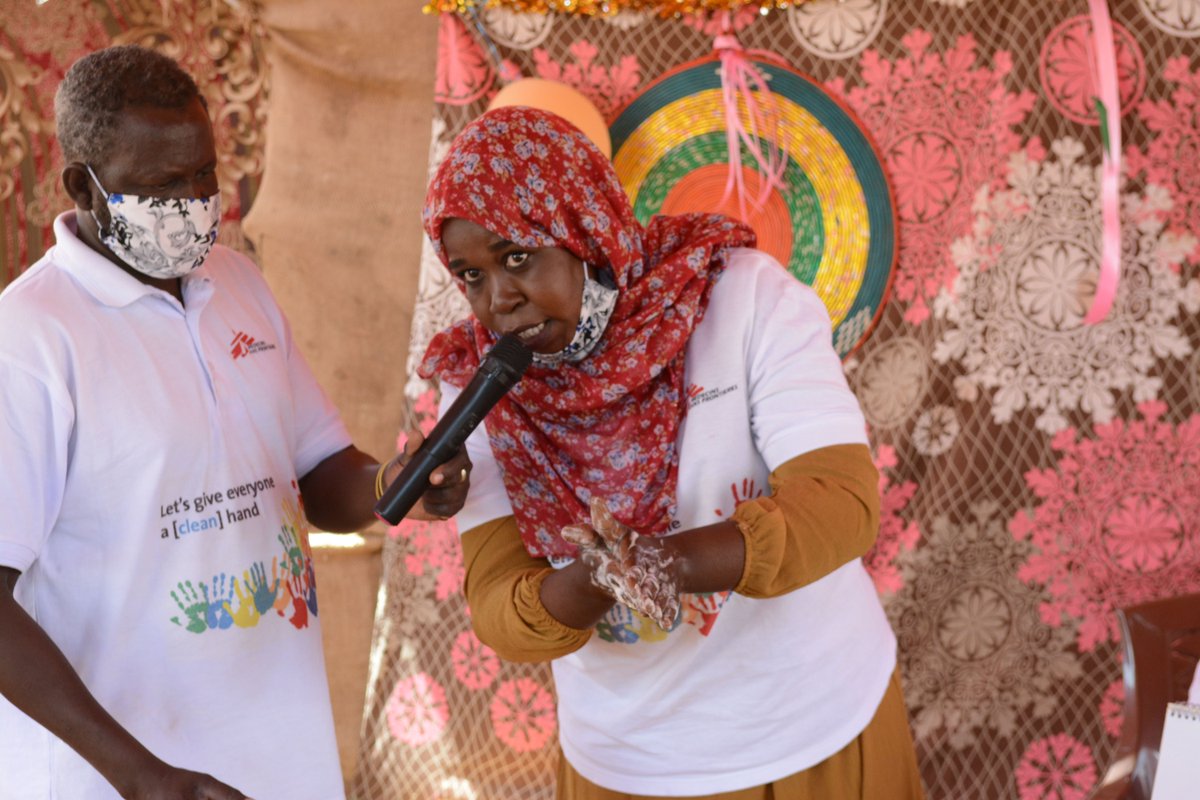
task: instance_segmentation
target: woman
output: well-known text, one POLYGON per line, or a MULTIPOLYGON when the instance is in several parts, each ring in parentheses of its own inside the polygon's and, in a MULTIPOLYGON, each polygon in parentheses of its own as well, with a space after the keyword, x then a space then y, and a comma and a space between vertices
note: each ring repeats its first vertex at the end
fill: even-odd
POLYGON ((830 343, 830 322, 820 299, 754 246, 754 234, 739 222, 713 215, 688 215, 639 225, 608 160, 576 129, 552 114, 520 107, 489 111, 460 134, 430 185, 423 221, 435 249, 467 296, 474 315, 434 337, 419 372, 442 379, 444 409, 500 334, 515 333, 533 350, 535 362, 467 443, 473 469, 467 502, 458 516, 466 567, 465 591, 478 637, 508 660, 553 662, 560 721, 559 798, 700 797, 725 798, 911 798, 922 794, 896 671, 895 640, 860 559, 874 541, 878 520, 877 476, 866 445, 864 422, 830 343))

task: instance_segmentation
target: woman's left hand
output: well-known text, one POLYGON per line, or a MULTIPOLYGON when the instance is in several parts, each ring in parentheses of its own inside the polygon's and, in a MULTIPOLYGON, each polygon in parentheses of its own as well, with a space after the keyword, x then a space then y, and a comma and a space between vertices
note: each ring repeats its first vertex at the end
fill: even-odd
MULTIPOLYGON (((458 513, 464 506, 469 492, 472 464, 464 446, 448 460, 434 469, 429 478, 429 484, 421 498, 406 515, 407 519, 427 521, 439 521, 447 519, 458 513)), ((408 430, 403 452, 392 459, 385 471, 385 485, 391 484, 424 442, 424 436, 418 428, 408 430)))
POLYGON ((580 548, 579 557, 590 567, 592 583, 612 594, 616 601, 653 620, 664 630, 672 629, 680 609, 679 579, 676 560, 661 540, 640 535, 616 520, 600 498, 593 498, 590 505, 591 525, 565 526, 561 532, 562 538, 580 548))

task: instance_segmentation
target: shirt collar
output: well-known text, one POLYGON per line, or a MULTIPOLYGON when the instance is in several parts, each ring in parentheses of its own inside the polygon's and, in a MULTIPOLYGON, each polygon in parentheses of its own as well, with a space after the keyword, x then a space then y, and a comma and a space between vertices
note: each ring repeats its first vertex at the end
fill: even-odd
MULTIPOLYGON (((145 297, 163 297, 178 305, 171 295, 136 278, 93 249, 78 236, 77 211, 68 211, 59 215, 54 221, 55 247, 55 261, 101 304, 116 308, 125 307, 145 297)), ((184 278, 185 297, 192 282, 210 282, 205 266, 201 266, 184 278)))

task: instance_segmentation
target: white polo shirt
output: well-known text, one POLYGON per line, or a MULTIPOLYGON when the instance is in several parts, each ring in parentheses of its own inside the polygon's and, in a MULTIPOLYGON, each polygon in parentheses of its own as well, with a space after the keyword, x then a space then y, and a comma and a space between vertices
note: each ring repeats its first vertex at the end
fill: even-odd
MULTIPOLYGON (((694 796, 742 789, 771 782, 819 763, 850 743, 873 718, 896 664, 896 641, 870 578, 859 558, 814 582, 780 597, 759 600, 728 593, 683 597, 682 621, 670 634, 620 605, 610 610, 584 648, 554 661, 562 751, 576 770, 595 784, 618 792, 659 796, 694 796)), ((795 280, 771 257, 756 250, 733 249, 705 314, 689 340, 685 363, 689 408, 681 433, 675 530, 689 530, 730 518, 738 502, 769 492, 769 472, 798 455, 830 445, 867 442, 865 423, 831 344, 831 322, 816 292, 795 280)), ((473 466, 468 503, 456 518, 461 531, 513 513, 483 425, 467 439, 473 466)), ((443 387, 443 412, 459 393, 449 386, 443 387)))
MULTIPOLYGON (((64 653, 99 702, 150 751, 172 765, 207 772, 257 800, 325 800, 344 797, 324 668, 315 584, 296 480, 351 440, 292 340, 288 325, 256 267, 247 258, 218 245, 204 266, 183 279, 184 303, 131 277, 79 240, 73 211, 55 220, 56 245, 0 295, 0 565, 22 571, 16 598, 64 653)), ((0 798, 116 798, 113 789, 75 752, 0 698, 0 798)))

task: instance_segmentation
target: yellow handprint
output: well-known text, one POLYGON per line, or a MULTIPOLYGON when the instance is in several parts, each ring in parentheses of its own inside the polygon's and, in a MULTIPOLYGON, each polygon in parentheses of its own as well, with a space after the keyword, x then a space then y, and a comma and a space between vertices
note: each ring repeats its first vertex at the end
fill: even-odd
MULTIPOLYGON (((248 628, 256 626, 261 616, 255 604, 253 595, 243 591, 242 586, 235 581, 234 585, 238 602, 237 610, 233 611, 228 600, 224 602, 224 608, 231 616, 235 625, 242 628, 248 628)), ((244 575, 246 581, 250 581, 249 570, 244 575)))

